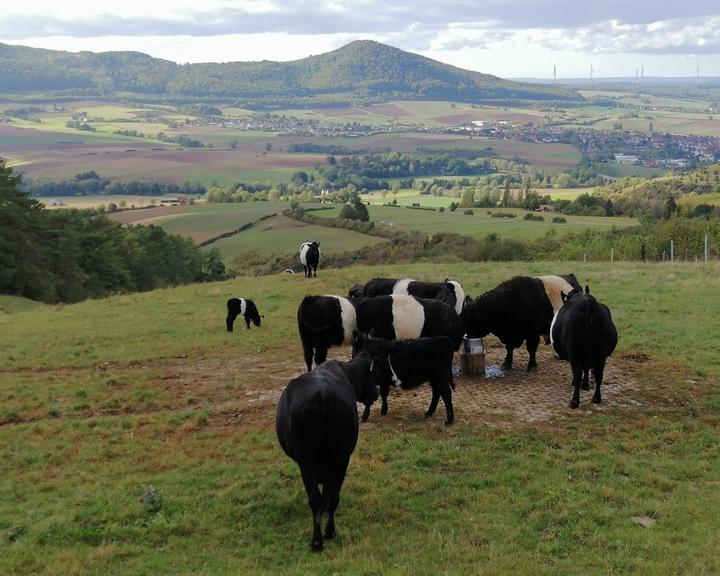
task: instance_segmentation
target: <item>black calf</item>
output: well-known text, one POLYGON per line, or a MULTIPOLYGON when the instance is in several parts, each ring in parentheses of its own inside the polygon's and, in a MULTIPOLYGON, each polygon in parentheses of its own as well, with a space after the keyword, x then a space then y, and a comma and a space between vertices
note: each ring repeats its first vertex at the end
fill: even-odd
POLYGON ((452 374, 452 364, 455 346, 452 340, 447 336, 427 337, 410 340, 389 341, 354 332, 353 353, 368 352, 374 359, 373 373, 378 384, 382 401, 381 415, 386 415, 388 411, 387 398, 391 386, 407 389, 412 389, 426 382, 430 383, 432 390, 432 400, 424 417, 431 417, 435 412, 439 399, 442 398, 446 409, 446 424, 451 425, 454 421, 454 413, 452 401, 452 392, 454 385, 452 374))

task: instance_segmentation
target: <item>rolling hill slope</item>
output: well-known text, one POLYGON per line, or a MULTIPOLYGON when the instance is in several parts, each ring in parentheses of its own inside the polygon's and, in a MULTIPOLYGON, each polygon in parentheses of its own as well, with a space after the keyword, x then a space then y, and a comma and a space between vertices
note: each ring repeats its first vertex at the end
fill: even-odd
POLYGON ((0 77, 4 78, 2 91, 7 94, 38 93, 55 96, 110 97, 131 96, 149 100, 175 102, 233 102, 242 106, 260 108, 306 104, 343 104, 360 101, 409 100, 449 100, 469 102, 494 102, 514 100, 581 100, 580 96, 570 89, 507 81, 494 76, 461 69, 373 41, 356 41, 331 52, 290 62, 236 62, 181 65, 136 52, 74 53, 0 44, 0 77))

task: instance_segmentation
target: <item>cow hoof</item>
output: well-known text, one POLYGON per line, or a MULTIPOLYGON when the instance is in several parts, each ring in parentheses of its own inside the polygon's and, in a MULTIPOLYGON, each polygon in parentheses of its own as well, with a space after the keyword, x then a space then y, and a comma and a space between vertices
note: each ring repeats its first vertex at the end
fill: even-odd
POLYGON ((576 401, 572 400, 569 405, 570 408, 573 409, 577 409, 579 406, 579 401, 576 401))
POLYGON ((388 410, 386 409, 381 409, 381 412, 380 412, 382 416, 386 416, 388 412, 388 410))
POLYGON ((324 539, 327 540, 333 539, 336 537, 336 533, 335 530, 329 531, 327 529, 324 535, 324 539))
POLYGON ((317 552, 322 551, 324 548, 324 544, 322 540, 318 540, 318 541, 313 540, 310 545, 312 551, 317 552))
POLYGON ((429 418, 433 416, 433 413, 429 412, 427 412, 424 414, 424 418, 428 419, 429 418))
POLYGON ((601 397, 597 396, 593 396, 592 400, 592 403, 599 404, 601 403, 601 397))
POLYGON ((452 426, 454 424, 454 420, 446 420, 445 423, 446 426, 452 426))
POLYGON ((512 364, 504 363, 503 363, 501 367, 502 370, 508 370, 512 369, 512 364))
POLYGON ((537 369, 537 365, 535 364, 533 365, 528 365, 527 370, 527 372, 531 372, 537 369))
POLYGON ((588 383, 583 383, 581 388, 586 391, 590 389, 590 387, 588 383))

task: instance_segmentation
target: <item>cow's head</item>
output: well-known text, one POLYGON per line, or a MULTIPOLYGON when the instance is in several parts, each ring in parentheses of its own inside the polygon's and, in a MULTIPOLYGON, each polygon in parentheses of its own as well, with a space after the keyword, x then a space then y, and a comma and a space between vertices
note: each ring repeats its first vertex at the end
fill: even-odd
POLYGON ((464 307, 460 315, 466 334, 468 338, 478 338, 487 336, 493 329, 494 323, 492 307, 485 302, 482 296, 474 301, 467 299, 464 307))
POLYGON ((351 362, 358 365, 360 369, 356 374, 360 374, 352 379, 352 383, 355 390, 357 402, 365 406, 362 417, 362 421, 366 421, 369 418, 371 405, 378 399, 379 395, 377 382, 373 369, 374 362, 371 356, 365 352, 360 352, 351 362))
POLYGON ((352 355, 354 357, 363 352, 369 354, 372 358, 376 359, 387 353, 388 348, 386 340, 379 338, 373 337, 373 329, 369 334, 365 334, 356 330, 353 331, 352 355))
POLYGON ((348 297, 360 297, 363 295, 364 289, 363 285, 359 284, 355 284, 349 289, 348 293, 348 297))

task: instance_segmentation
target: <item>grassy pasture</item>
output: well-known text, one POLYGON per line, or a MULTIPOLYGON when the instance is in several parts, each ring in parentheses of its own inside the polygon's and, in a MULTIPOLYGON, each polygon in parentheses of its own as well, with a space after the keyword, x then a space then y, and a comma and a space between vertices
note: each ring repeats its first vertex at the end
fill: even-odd
MULTIPOLYGON (((119 204, 124 201, 128 207, 137 206, 147 206, 158 202, 167 196, 124 195, 88 195, 84 196, 42 197, 35 198, 39 201, 44 203, 46 208, 50 209, 67 208, 93 208, 102 205, 107 205, 111 203, 119 204), (60 200, 64 204, 61 206, 53 206, 49 204, 54 200, 60 200)), ((175 197, 174 195, 169 197, 175 197)))
POLYGON ((720 570, 717 549, 720 495, 717 489, 720 361, 710 343, 720 338, 717 322, 706 310, 718 308, 718 266, 560 263, 406 266, 324 271, 316 281, 281 275, 183 287, 0 316, 0 393, 2 413, 0 448, 6 468, 0 486, 7 496, 0 501, 5 552, 0 558, 0 571, 9 574, 381 574, 564 574, 593 573, 712 574, 720 570), (297 469, 281 452, 273 435, 273 403, 256 390, 275 390, 303 370, 294 319, 297 302, 307 293, 343 293, 352 283, 376 276, 457 277, 473 296, 514 274, 566 272, 571 270, 611 307, 620 333, 620 347, 611 364, 636 359, 639 405, 625 410, 602 407, 565 412, 560 420, 542 423, 478 425, 461 419, 452 430, 391 405, 391 416, 364 424, 343 491, 337 519, 339 538, 318 555, 308 551, 309 516, 297 469), (265 316, 261 330, 224 332, 224 300, 236 294, 254 298, 265 316), (629 517, 646 515, 658 520, 650 529, 634 525, 629 517))
MULTIPOLYGON (((567 224, 554 224, 551 219, 558 214, 551 213, 541 213, 545 218, 544 222, 525 221, 523 218, 527 210, 498 208, 494 209, 474 208, 474 215, 464 215, 462 209, 441 213, 434 211, 408 209, 404 207, 394 207, 371 205, 369 209, 370 217, 378 226, 382 220, 386 226, 392 223, 394 228, 405 230, 417 230, 427 234, 442 232, 452 232, 473 237, 483 237, 491 233, 495 233, 504 238, 532 239, 542 236, 549 230, 556 230, 560 232, 590 228, 610 229, 614 226, 621 227, 637 224, 635 219, 622 217, 612 218, 584 216, 564 216, 567 220, 567 224), (518 215, 512 219, 494 218, 487 214, 488 210, 492 212, 511 212, 518 215)), ((333 210, 318 212, 318 215, 331 217, 339 215, 339 207, 333 210)), ((412 204, 411 196, 402 197, 403 202, 412 204)))
MULTIPOLYGON (((373 193, 362 198, 367 202, 380 205, 397 200, 397 204, 401 206, 410 206, 414 203, 418 203, 424 207, 447 207, 453 202, 458 202, 460 198, 445 196, 419 195, 416 190, 410 189, 400 189, 397 194, 388 192, 383 199, 382 193, 373 193)), ((583 193, 588 193, 592 194, 594 188, 576 188, 556 189, 550 188, 544 189, 536 188, 532 191, 542 196, 547 195, 556 200, 561 199, 573 200, 583 193)))
POLYGON ((380 243, 383 239, 348 230, 309 225, 281 216, 277 216, 262 222, 248 230, 213 243, 209 246, 218 248, 224 256, 226 262, 231 262, 239 253, 249 250, 270 254, 285 255, 297 253, 301 244, 306 241, 314 240, 320 242, 321 252, 327 254, 331 254, 360 249, 364 246, 380 243))

